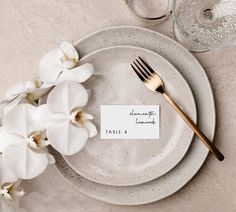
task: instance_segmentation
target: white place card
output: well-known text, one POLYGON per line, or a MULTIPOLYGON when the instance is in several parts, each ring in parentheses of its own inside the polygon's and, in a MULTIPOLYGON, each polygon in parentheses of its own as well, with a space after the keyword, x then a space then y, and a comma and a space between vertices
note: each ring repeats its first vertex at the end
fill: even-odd
POLYGON ((159 139, 160 133, 160 105, 101 105, 101 139, 159 139))

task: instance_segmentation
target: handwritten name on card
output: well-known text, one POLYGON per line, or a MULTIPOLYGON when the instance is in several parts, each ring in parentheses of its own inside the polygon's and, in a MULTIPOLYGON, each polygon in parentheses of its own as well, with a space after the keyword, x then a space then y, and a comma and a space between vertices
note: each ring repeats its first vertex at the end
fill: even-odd
POLYGON ((160 105, 101 105, 101 139, 159 139, 160 129, 160 105))

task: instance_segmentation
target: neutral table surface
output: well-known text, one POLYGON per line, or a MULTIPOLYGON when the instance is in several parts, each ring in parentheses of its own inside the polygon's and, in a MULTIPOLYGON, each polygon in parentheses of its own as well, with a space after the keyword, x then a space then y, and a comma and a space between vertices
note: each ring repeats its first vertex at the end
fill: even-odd
MULTIPOLYGON (((236 47, 227 49, 203 53, 195 55, 206 70, 213 88, 217 110, 217 126, 215 140, 216 145, 222 150, 226 158, 224 162, 219 162, 210 154, 204 165, 196 176, 183 188, 172 196, 158 202, 141 206, 116 206, 97 201, 78 192, 57 172, 55 166, 51 166, 40 176, 33 180, 22 182, 26 193, 21 202, 21 207, 27 212, 142 212, 190 212, 236 212, 236 47)), ((92 32, 109 26, 126 25, 143 26, 140 22, 129 12, 119 0, 21 0, 0 0, 0 94, 1 100, 8 87, 15 83, 35 78, 38 74, 38 62, 41 56, 64 40, 75 41, 92 32)), ((160 26, 149 26, 149 28, 173 37, 172 26, 172 17, 160 26)))

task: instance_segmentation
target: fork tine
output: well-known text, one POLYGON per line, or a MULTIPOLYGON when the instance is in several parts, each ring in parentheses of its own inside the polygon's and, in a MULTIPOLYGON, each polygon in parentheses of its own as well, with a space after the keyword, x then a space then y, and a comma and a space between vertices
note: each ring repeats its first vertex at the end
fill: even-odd
POLYGON ((131 66, 137 75, 140 79, 142 81, 146 81, 144 77, 137 71, 139 70, 135 70, 137 69, 131 64, 131 66))
POLYGON ((138 57, 146 67, 153 75, 155 72, 151 67, 152 66, 148 65, 148 63, 143 60, 139 55, 138 57))
POLYGON ((142 71, 143 67, 141 65, 141 67, 138 65, 137 64, 134 60, 133 63, 138 69, 140 74, 141 72, 142 76, 146 79, 149 79, 149 75, 147 74, 145 69, 143 70, 142 71))
POLYGON ((148 77, 149 77, 153 74, 151 73, 150 72, 146 67, 145 67, 136 59, 136 62, 140 65, 147 76, 148 77))

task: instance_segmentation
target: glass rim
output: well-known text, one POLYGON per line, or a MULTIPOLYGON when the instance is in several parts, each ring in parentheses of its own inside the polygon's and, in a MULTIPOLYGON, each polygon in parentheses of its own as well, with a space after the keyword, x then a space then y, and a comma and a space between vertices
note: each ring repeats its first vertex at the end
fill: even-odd
POLYGON ((142 16, 136 13, 130 6, 127 0, 121 0, 124 4, 136 17, 141 19, 144 20, 150 20, 148 21, 156 20, 160 20, 165 18, 169 16, 173 11, 174 0, 168 0, 168 5, 165 12, 163 13, 164 14, 157 17, 150 17, 142 16), (169 3, 172 2, 171 4, 169 3))

